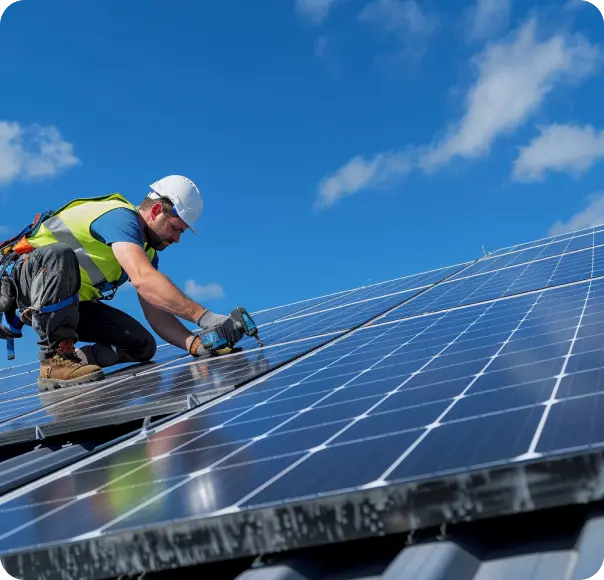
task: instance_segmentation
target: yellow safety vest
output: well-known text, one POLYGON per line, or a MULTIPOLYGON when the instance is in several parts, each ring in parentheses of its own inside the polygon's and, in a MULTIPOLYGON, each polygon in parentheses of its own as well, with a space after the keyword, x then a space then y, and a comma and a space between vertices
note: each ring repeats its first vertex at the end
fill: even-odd
MULTIPOLYGON (((81 286, 78 293, 80 301, 91 301, 99 298, 101 294, 114 288, 123 274, 123 270, 116 258, 111 247, 95 238, 91 232, 91 225, 99 217, 116 208, 127 208, 137 213, 137 208, 120 194, 112 194, 102 197, 73 200, 46 219, 33 236, 27 237, 27 241, 34 248, 60 242, 66 244, 75 251, 80 266, 81 286)), ((148 257, 151 262, 156 254, 155 249, 144 247, 148 257)))

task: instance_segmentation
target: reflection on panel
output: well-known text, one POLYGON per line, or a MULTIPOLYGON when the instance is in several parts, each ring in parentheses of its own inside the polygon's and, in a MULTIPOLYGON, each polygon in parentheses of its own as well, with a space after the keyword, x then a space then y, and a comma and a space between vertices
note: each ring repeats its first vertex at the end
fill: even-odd
POLYGON ((15 401, 21 411, 15 414, 14 406, 10 407, 11 418, 0 425, 0 444, 31 439, 35 437, 36 428, 40 428, 47 435, 108 424, 117 424, 137 418, 185 410, 270 370, 325 342, 325 338, 307 340, 281 346, 264 348, 227 356, 196 359, 187 358, 159 368, 142 371, 134 377, 128 375, 120 379, 79 386, 68 397, 63 390, 41 393, 34 397, 15 401))

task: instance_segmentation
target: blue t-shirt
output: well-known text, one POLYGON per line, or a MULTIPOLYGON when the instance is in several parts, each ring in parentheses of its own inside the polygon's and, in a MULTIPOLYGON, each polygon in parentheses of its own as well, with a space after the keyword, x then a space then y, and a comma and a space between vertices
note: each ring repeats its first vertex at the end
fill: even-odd
MULTIPOLYGON (((94 237, 100 241, 109 245, 118 242, 128 242, 136 244, 144 249, 144 236, 137 215, 132 211, 126 208, 116 208, 104 214, 95 220, 91 225, 91 232, 94 237)), ((127 274, 124 271, 117 284, 120 286, 128 280, 127 274)), ((159 259, 156 253, 152 262, 153 268, 158 269, 159 259)))

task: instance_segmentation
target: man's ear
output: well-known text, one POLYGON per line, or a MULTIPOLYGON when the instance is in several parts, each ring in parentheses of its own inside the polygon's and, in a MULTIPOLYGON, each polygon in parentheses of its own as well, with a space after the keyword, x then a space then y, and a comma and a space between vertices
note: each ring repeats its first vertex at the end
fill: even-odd
POLYGON ((150 213, 151 218, 155 221, 159 215, 163 212, 163 208, 162 204, 159 200, 158 202, 154 203, 151 208, 150 213))

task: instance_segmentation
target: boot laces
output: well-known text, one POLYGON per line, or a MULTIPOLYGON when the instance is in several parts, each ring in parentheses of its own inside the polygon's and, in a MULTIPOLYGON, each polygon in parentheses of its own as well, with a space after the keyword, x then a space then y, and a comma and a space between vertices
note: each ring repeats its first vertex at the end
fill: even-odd
POLYGON ((56 355, 62 359, 67 361, 76 362, 81 364, 82 362, 77 354, 72 341, 71 339, 60 342, 56 350, 56 355))

